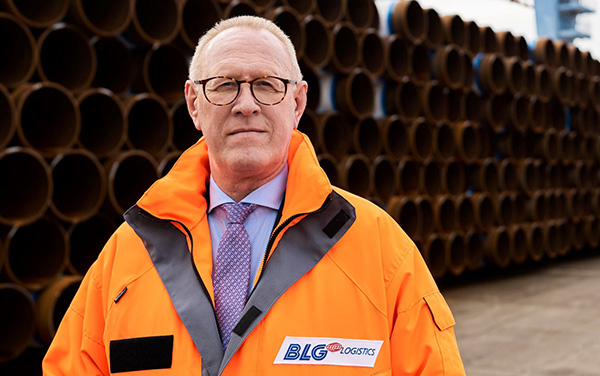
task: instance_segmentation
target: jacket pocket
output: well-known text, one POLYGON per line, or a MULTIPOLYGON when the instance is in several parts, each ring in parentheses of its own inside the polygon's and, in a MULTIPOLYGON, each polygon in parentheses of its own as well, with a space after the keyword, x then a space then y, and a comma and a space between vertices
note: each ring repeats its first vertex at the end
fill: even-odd
POLYGON ((167 335, 161 336, 143 337, 117 340, 110 341, 110 365, 111 373, 118 373, 134 371, 171 368, 174 335, 167 335))
POLYGON ((425 296, 424 299, 429 308, 435 323, 439 330, 442 331, 456 324, 450 309, 440 292, 435 292, 435 293, 425 296))

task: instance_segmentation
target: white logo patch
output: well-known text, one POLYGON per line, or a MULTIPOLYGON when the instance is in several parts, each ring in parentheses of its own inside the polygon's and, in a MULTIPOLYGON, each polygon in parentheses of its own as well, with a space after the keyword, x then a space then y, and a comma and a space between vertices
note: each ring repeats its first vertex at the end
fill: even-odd
POLYGON ((382 340, 364 340, 333 338, 301 337, 286 337, 283 342, 275 360, 273 364, 295 364, 326 365, 352 366, 365 367, 374 367, 376 361, 383 342, 382 340))

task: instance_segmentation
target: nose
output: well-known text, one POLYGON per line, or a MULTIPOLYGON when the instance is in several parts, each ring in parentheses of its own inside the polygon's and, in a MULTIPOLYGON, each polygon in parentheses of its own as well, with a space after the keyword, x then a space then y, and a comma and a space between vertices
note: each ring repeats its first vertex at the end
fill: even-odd
POLYGON ((251 91, 250 84, 246 85, 245 86, 245 82, 240 84, 240 93, 238 97, 235 101, 232 110, 235 114, 239 114, 247 116, 260 113, 261 107, 255 99, 251 91))

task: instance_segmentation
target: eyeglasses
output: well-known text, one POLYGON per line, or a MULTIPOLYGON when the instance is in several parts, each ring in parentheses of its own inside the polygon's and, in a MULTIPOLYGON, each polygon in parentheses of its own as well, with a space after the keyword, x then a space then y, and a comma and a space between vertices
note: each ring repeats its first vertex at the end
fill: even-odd
POLYGON ((287 92, 287 84, 296 84, 299 82, 272 76, 267 76, 261 77, 251 80, 238 80, 224 76, 216 76, 206 79, 193 81, 194 83, 203 85, 203 93, 208 102, 214 105, 223 106, 233 103, 238 97, 240 93, 241 84, 246 83, 250 84, 251 93, 258 102, 264 105, 275 105, 283 101, 287 92))

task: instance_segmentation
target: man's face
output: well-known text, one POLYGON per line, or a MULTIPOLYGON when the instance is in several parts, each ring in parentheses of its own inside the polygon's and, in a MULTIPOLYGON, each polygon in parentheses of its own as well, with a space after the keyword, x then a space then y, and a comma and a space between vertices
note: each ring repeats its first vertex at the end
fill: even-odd
MULTIPOLYGON (((208 147, 211 172, 232 179, 254 177, 258 179, 272 177, 279 172, 286 162, 292 131, 296 128, 306 103, 306 83, 288 84, 285 99, 277 105, 269 106, 258 103, 252 95, 249 84, 241 83, 240 94, 233 103, 225 106, 215 106, 207 101, 202 91, 202 86, 188 81, 186 85, 186 98, 191 116, 197 129, 202 131, 208 147)), ((246 28, 232 28, 221 33, 208 44, 203 53, 202 66, 202 79, 218 76, 226 76, 241 80, 248 80, 268 75, 291 79, 291 73, 287 63, 289 59, 280 41, 269 32, 250 30, 246 28)))

